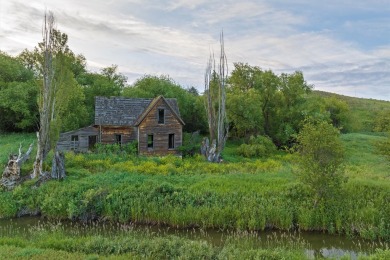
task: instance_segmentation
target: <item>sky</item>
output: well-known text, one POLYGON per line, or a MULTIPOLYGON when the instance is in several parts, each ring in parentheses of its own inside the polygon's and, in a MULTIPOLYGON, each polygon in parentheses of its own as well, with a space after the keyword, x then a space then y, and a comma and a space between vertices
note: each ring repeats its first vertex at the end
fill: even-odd
POLYGON ((45 9, 52 11, 56 19, 57 28, 68 35, 70 49, 77 54, 83 54, 87 60, 88 69, 96 72, 105 67, 116 64, 122 74, 126 75, 130 84, 145 75, 167 75, 183 87, 195 87, 202 93, 204 88, 204 74, 210 52, 218 54, 220 32, 224 32, 225 50, 231 72, 234 62, 241 62, 271 70, 278 74, 302 71, 307 82, 314 85, 314 89, 356 97, 370 98, 390 101, 390 0, 332 0, 324 1, 302 0, 186 0, 169 1, 165 0, 97 0, 93 1, 67 0, 0 0, 0 50, 16 56, 24 49, 33 49, 42 39, 42 26, 45 9))

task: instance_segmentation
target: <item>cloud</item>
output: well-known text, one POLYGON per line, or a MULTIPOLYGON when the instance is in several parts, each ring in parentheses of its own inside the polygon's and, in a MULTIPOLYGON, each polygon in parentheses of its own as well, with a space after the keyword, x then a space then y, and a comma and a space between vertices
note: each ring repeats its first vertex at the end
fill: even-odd
POLYGON ((361 89, 359 92, 361 96, 365 96, 390 100, 390 53, 389 46, 381 46, 369 52, 362 50, 354 43, 341 41, 332 37, 332 35, 326 32, 294 33, 285 37, 276 36, 269 32, 255 32, 245 37, 239 37, 233 40, 227 42, 228 53, 232 53, 229 60, 247 62, 252 65, 256 65, 266 69, 271 69, 279 73, 298 70, 302 71, 309 83, 314 83, 316 88, 339 93, 346 94, 345 89, 351 89, 347 94, 355 93, 357 88, 361 89))
POLYGON ((184 0, 177 0, 175 1, 169 1, 169 2, 166 7, 166 10, 170 11, 174 11, 178 9, 188 9, 193 10, 200 6, 213 1, 205 0, 190 0, 192 1, 184 0))
POLYGON ((283 10, 278 10, 267 4, 261 1, 223 1, 210 8, 200 11, 199 18, 205 21, 210 24, 220 23, 218 24, 228 23, 231 21, 251 21, 257 23, 255 24, 249 23, 250 26, 258 27, 257 26, 263 27, 272 25, 273 27, 283 25, 283 27, 287 27, 293 24, 300 24, 304 22, 303 17, 291 13, 283 10))
POLYGON ((240 2, 229 0, 159 1, 155 0, 147 1, 138 0, 98 1, 91 2, 54 0, 45 5, 39 0, 24 1, 20 0, 6 1, 0 0, 0 49, 15 55, 25 48, 33 48, 40 40, 44 9, 52 10, 57 18, 58 28, 69 35, 69 47, 76 53, 83 53, 86 57, 89 68, 96 71, 112 64, 118 64, 120 71, 128 76, 130 83, 145 74, 167 74, 184 86, 195 86, 202 90, 204 69, 210 50, 218 50, 219 31, 224 30, 226 51, 229 62, 244 62, 280 73, 301 70, 309 82, 316 85, 317 89, 343 93, 357 92, 368 97, 381 97, 390 100, 389 92, 390 82, 390 46, 385 34, 390 31, 387 13, 390 9, 383 1, 346 1, 342 2, 333 0, 321 3, 315 1, 303 0, 294 1, 294 4, 280 0, 270 1, 244 0, 240 2))

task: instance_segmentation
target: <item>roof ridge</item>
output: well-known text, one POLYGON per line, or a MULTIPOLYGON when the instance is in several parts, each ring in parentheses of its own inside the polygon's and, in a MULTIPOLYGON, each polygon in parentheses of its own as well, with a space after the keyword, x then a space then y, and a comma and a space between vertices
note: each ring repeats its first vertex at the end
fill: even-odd
POLYGON ((178 120, 178 121, 184 125, 185 125, 184 121, 181 119, 180 115, 178 115, 176 111, 171 105, 165 98, 164 96, 160 95, 158 97, 154 98, 148 106, 144 111, 135 121, 134 126, 138 126, 143 120, 150 111, 161 98, 166 104, 173 114, 178 120))

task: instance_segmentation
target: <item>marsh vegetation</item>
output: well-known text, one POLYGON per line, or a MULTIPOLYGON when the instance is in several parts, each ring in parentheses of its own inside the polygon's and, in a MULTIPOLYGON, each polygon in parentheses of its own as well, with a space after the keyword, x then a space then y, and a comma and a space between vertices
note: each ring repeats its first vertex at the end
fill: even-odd
MULTIPOLYGON (((207 235, 196 240, 178 237, 174 234, 154 235, 153 227, 146 236, 135 231, 124 236, 116 234, 114 239, 98 233, 77 237, 65 232, 61 223, 54 233, 37 229, 37 237, 22 243, 21 233, 13 234, 2 231, 2 252, 16 251, 23 255, 31 253, 50 255, 60 250, 65 257, 84 257, 89 254, 145 257, 146 252, 154 252, 152 257, 165 256, 186 257, 177 252, 202 253, 205 258, 218 258, 228 254, 232 257, 247 253, 249 257, 262 256, 278 258, 287 255, 297 259, 308 256, 310 248, 303 246, 298 236, 306 231, 335 235, 345 241, 353 238, 358 240, 367 239, 372 242, 372 248, 364 252, 369 255, 386 256, 387 243, 390 239, 390 203, 390 185, 388 181, 390 170, 388 159, 378 151, 377 144, 386 141, 387 137, 381 134, 364 134, 354 133, 341 135, 341 140, 345 148, 345 176, 349 180, 341 185, 341 195, 313 206, 313 197, 309 188, 301 183, 297 175, 298 168, 297 154, 279 150, 265 158, 246 158, 237 153, 239 143, 229 141, 224 153, 224 162, 219 164, 206 162, 203 157, 198 156, 181 159, 173 156, 154 158, 139 157, 132 153, 113 148, 94 153, 80 154, 66 153, 67 178, 62 181, 50 181, 37 187, 34 180, 28 181, 11 191, 0 192, 0 217, 7 219, 22 215, 37 214, 50 221, 45 228, 61 221, 102 221, 110 226, 131 227, 135 224, 149 225, 154 227, 203 230, 219 230, 233 236, 220 246, 207 240, 207 235), (259 237, 257 232, 277 230, 298 235, 286 244, 270 248, 250 239, 242 239, 242 235, 259 237), (61 241, 65 248, 54 246, 54 241, 61 241), (119 249, 132 244, 136 249, 119 249), (100 247, 99 251, 88 251, 86 244, 95 250, 100 247), (386 251, 374 251, 379 247, 386 251), (240 239, 233 238, 240 233, 240 239)), ((8 151, 19 148, 10 145, 14 141, 28 143, 34 138, 34 134, 13 134, 0 137, 1 158, 6 158, 8 151)), ((32 166, 25 165, 21 172, 28 174, 32 166)))

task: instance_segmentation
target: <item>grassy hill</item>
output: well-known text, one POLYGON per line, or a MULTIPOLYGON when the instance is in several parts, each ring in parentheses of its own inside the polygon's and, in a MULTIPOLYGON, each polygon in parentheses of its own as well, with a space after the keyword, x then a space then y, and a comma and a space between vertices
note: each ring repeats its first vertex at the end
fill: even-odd
POLYGON ((387 101, 371 99, 359 98, 341 95, 333 93, 315 90, 312 95, 323 97, 325 98, 330 97, 334 97, 341 100, 346 102, 350 109, 350 116, 355 122, 356 127, 354 131, 361 132, 369 132, 373 131, 373 127, 376 119, 379 113, 384 113, 388 112, 390 115, 390 101, 387 101))

